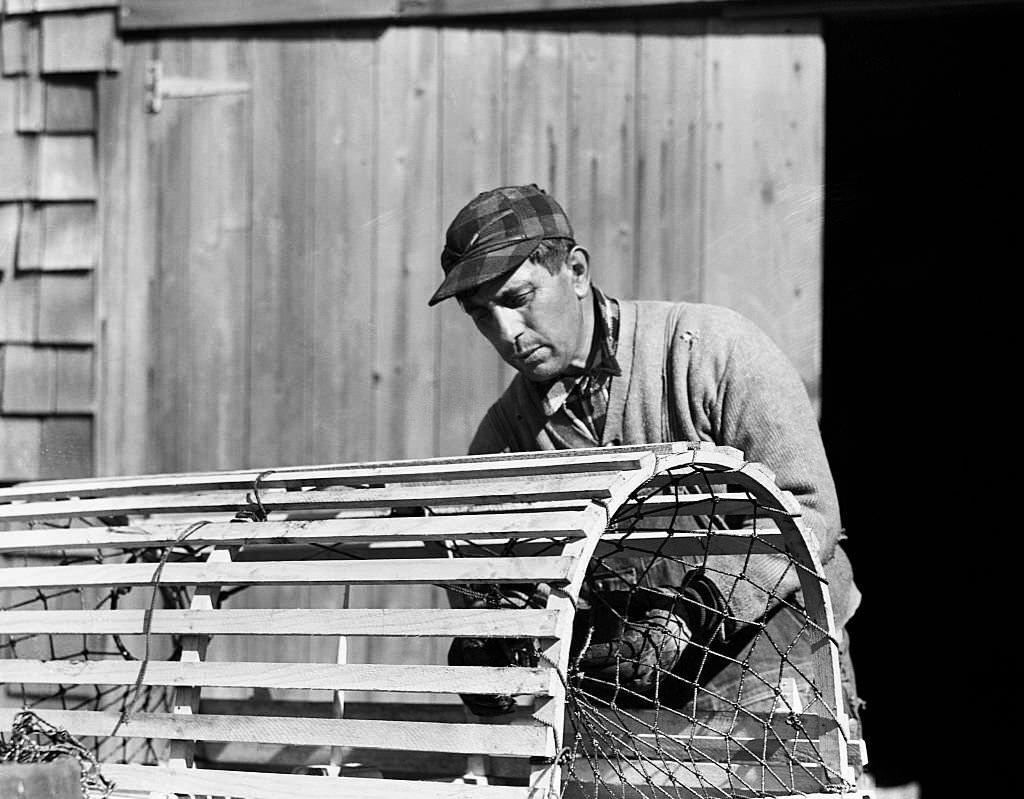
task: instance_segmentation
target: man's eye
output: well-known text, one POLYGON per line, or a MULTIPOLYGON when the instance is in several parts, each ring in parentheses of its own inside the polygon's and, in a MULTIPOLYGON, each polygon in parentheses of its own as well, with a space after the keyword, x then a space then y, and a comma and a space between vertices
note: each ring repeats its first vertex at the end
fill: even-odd
POLYGON ((513 296, 508 299, 506 303, 507 307, 521 307, 527 304, 532 298, 535 292, 531 291, 524 292, 513 296))

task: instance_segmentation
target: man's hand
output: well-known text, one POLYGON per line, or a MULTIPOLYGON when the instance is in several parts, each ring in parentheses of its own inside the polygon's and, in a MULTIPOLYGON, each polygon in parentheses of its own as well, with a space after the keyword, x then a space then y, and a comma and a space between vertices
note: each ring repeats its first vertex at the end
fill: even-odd
POLYGON ((610 640, 592 644, 583 651, 577 662, 585 676, 610 685, 620 685, 628 690, 643 693, 652 687, 660 676, 673 670, 692 636, 690 630, 679 616, 667 609, 652 608, 637 620, 626 620, 620 617, 618 628, 610 640))

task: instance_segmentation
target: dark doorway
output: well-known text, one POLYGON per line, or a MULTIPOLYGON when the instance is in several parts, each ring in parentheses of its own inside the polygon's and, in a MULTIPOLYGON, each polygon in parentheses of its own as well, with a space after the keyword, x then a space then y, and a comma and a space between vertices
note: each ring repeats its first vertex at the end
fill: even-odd
POLYGON ((863 726, 874 776, 881 787, 918 781, 923 799, 964 794, 951 776, 948 754, 966 763, 971 757, 965 730, 979 731, 976 709, 1000 700, 973 680, 971 665, 988 649, 979 623, 992 603, 992 576, 971 551, 969 536, 983 533, 984 513, 974 472, 957 453, 975 446, 1000 448, 994 405, 999 383, 983 373, 981 358, 999 346, 983 333, 993 303, 1022 257, 1000 246, 1017 227, 1019 185, 1010 172, 1022 143, 1015 111, 1020 102, 1019 37, 1024 16, 1019 5, 925 15, 833 17, 826 21, 827 77, 823 433, 838 484, 850 555, 865 599, 850 628, 859 692, 864 699, 863 726))

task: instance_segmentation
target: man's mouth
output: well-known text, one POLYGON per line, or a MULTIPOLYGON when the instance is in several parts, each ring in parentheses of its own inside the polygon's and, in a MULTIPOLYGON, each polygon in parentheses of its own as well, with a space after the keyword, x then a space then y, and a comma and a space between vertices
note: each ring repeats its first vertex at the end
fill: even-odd
POLYGON ((538 346, 530 350, 515 355, 515 359, 522 364, 527 365, 534 363, 540 359, 542 347, 538 346))

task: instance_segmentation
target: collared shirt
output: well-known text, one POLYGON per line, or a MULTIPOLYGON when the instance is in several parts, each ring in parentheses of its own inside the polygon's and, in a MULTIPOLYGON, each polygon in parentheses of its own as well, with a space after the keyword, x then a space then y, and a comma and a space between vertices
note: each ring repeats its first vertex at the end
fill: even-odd
POLYGON ((619 307, 617 301, 607 297, 598 289, 592 286, 594 306, 594 329, 590 353, 583 373, 559 378, 540 386, 542 410, 549 418, 561 413, 567 417, 566 421, 593 440, 595 445, 599 444, 604 430, 612 378, 621 375, 621 369, 615 356, 619 335, 619 307))

